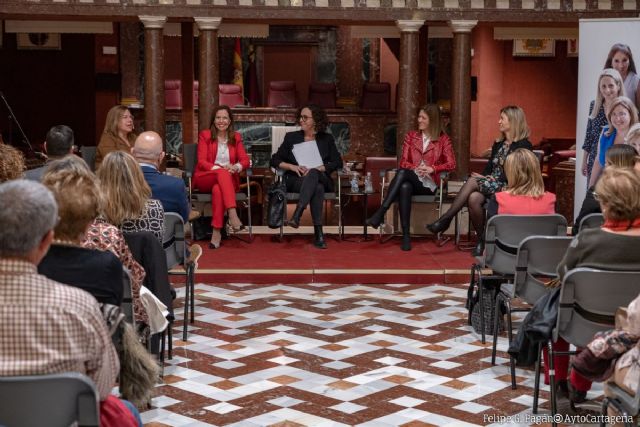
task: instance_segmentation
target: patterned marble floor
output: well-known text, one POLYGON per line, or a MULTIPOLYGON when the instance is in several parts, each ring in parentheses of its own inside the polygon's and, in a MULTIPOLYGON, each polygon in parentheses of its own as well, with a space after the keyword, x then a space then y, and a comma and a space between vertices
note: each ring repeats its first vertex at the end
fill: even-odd
MULTIPOLYGON (((545 417, 531 418, 533 376, 531 371, 517 370, 518 390, 511 390, 505 338, 500 338, 498 366, 490 365, 491 341, 483 345, 467 324, 465 307, 466 285, 336 285, 320 284, 272 286, 241 284, 215 286, 198 284, 196 288, 196 317, 187 342, 175 340, 174 357, 164 366, 164 384, 158 385, 152 409, 141 414, 146 426, 349 426, 410 426, 527 425, 545 423, 545 417)), ((548 393, 544 389, 541 396, 542 407, 548 407, 548 393)), ((181 322, 176 322, 174 337, 181 338, 181 322)), ((596 385, 588 397, 595 398, 602 393, 596 385)))

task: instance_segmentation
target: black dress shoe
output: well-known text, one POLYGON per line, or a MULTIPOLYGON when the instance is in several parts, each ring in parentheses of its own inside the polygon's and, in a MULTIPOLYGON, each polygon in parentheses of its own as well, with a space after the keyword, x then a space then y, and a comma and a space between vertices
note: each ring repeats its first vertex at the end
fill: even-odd
POLYGON ((479 239, 473 251, 472 252, 472 256, 477 257, 478 257, 482 256, 484 251, 485 245, 485 243, 483 239, 479 239))
POLYGON ((292 218, 288 220, 287 221, 287 225, 291 227, 296 229, 299 228, 299 220, 297 220, 293 218, 292 218))
POLYGON ((404 251, 410 251, 411 249, 411 240, 410 236, 404 236, 402 237, 401 250, 404 251))
POLYGON ((325 241, 324 238, 322 226, 314 225, 314 246, 321 249, 327 249, 327 246, 325 241))
POLYGON ((449 227, 452 220, 452 218, 444 217, 439 218, 439 219, 432 223, 427 225, 426 228, 431 232, 435 234, 437 234, 446 231, 449 227))

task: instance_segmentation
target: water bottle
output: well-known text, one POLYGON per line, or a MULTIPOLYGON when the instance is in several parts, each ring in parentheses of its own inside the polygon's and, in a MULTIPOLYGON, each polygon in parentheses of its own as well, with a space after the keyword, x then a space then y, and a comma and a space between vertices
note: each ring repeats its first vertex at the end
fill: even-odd
POLYGON ((358 177, 356 172, 354 172, 352 176, 352 178, 350 182, 351 186, 351 191, 352 193, 356 193, 359 192, 359 188, 358 177))
POLYGON ((364 181, 364 192, 367 193, 373 193, 373 187, 371 175, 371 172, 367 172, 367 174, 364 181))

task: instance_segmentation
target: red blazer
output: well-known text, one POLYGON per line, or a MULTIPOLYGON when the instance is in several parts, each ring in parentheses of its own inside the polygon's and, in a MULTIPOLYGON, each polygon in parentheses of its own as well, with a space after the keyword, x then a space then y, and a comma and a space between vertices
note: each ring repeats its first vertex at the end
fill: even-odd
POLYGON ((442 133, 436 141, 432 140, 424 153, 422 152, 423 144, 421 131, 409 131, 406 135, 404 140, 402 154, 399 164, 399 168, 410 169, 417 169, 422 159, 426 165, 432 167, 435 172, 431 174, 431 178, 437 183, 439 183, 439 173, 445 171, 451 171, 456 169, 456 161, 451 141, 448 135, 442 133))
MULTIPOLYGON (((199 133, 197 152, 197 158, 198 160, 194 174, 194 187, 200 177, 212 173, 212 169, 216 158, 218 145, 217 140, 212 140, 211 135, 211 130, 207 129, 199 133)), ((249 158, 243 145, 241 134, 235 131, 235 145, 229 144, 228 146, 229 150, 230 164, 240 163, 243 169, 247 169, 250 165, 249 158)), ((235 173, 232 175, 235 191, 239 191, 239 174, 235 173)))

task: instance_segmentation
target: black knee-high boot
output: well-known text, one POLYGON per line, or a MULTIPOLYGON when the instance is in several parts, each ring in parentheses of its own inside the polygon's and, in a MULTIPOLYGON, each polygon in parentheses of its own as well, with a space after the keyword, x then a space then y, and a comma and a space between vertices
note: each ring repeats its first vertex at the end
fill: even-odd
POLYGON ((410 225, 412 187, 407 182, 407 185, 402 186, 398 201, 399 203, 399 210, 402 233, 402 239, 401 248, 403 251, 407 251, 411 250, 410 225))
POLYGON ((325 249, 327 248, 326 241, 325 243, 323 232, 322 225, 314 225, 314 246, 321 249, 325 249))
POLYGON ((291 226, 293 228, 298 228, 302 214, 304 210, 304 207, 300 205, 300 203, 299 202, 294 211, 291 218, 287 221, 287 225, 291 226))
POLYGON ((400 193, 402 185, 406 181, 405 175, 408 171, 404 169, 399 169, 396 175, 389 185, 388 192, 379 209, 370 217, 366 220, 366 224, 377 229, 384 220, 384 215, 396 199, 400 193))

